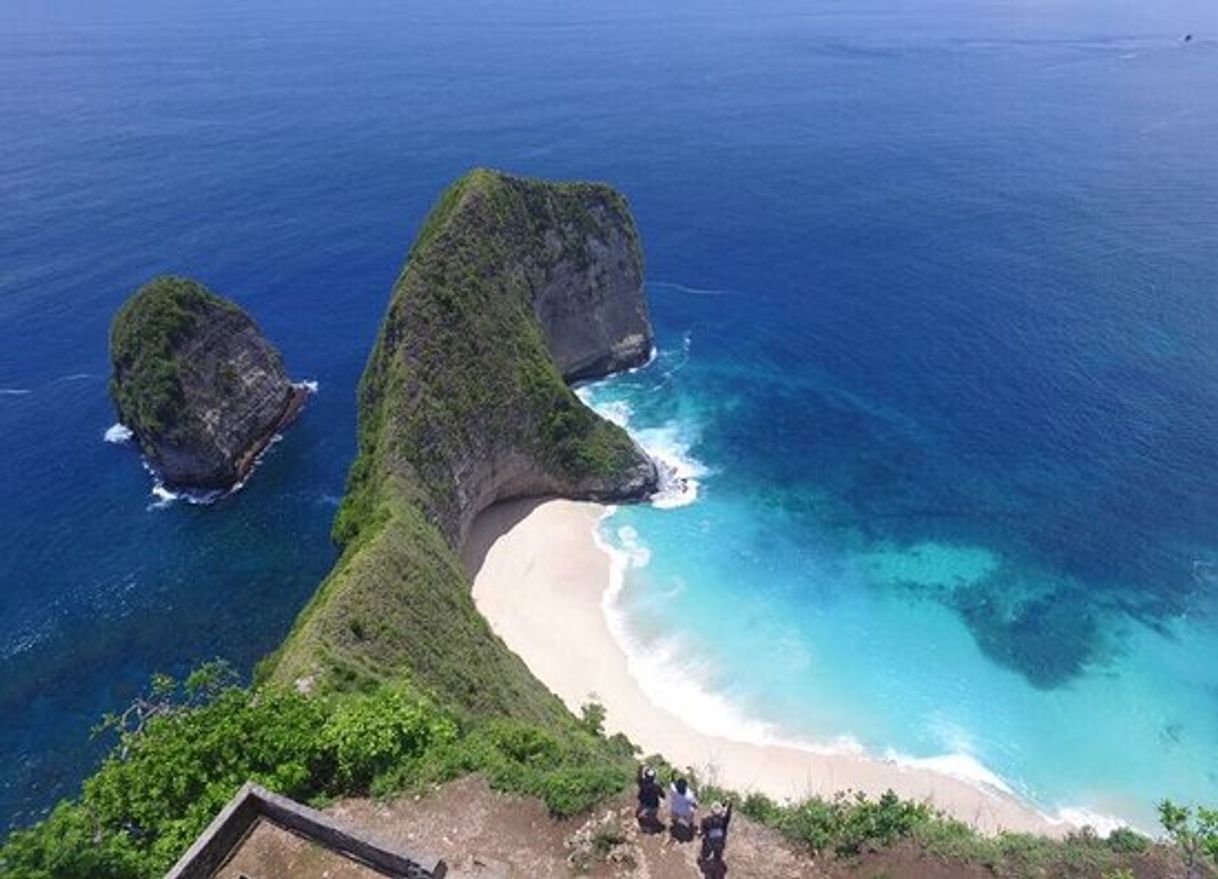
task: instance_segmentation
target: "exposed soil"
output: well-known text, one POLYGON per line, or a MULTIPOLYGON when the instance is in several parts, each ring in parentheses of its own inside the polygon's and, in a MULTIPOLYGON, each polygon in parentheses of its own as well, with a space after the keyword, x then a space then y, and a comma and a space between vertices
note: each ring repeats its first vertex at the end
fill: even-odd
MULTIPOLYGON (((846 863, 813 858, 795 849, 772 830, 739 815, 733 818, 724 870, 700 868, 698 842, 676 842, 668 832, 642 833, 634 820, 632 799, 624 794, 580 819, 554 820, 538 800, 496 793, 479 777, 469 777, 445 785, 423 795, 382 802, 361 799, 341 801, 326 810, 372 839, 399 851, 443 858, 448 863, 450 879, 568 879, 579 874, 599 879, 812 879, 994 879, 995 873, 984 865, 948 862, 906 842, 846 863), (572 864, 580 853, 572 848, 572 840, 595 838, 602 844, 596 858, 582 870, 572 864)), ((1176 879, 1176 865, 1160 851, 1154 851, 1130 863, 1136 879, 1176 879)), ((1044 879, 1103 879, 1064 869, 1046 873, 1044 879)))
MULTIPOLYGON (((578 873, 568 862, 568 842, 589 820, 599 821, 609 812, 629 836, 635 863, 596 863, 583 874, 598 879, 621 876, 642 879, 700 879, 703 875, 697 863, 698 843, 674 841, 668 833, 638 833, 629 797, 621 797, 598 809, 593 816, 561 821, 551 818, 538 800, 494 793, 481 778, 471 777, 448 784, 426 795, 389 801, 345 800, 326 810, 337 818, 358 827, 365 836, 408 854, 412 852, 440 857, 447 862, 451 879, 566 879, 578 873)), ((820 879, 829 875, 795 852, 772 831, 741 817, 734 818, 724 873, 714 879, 820 879)))

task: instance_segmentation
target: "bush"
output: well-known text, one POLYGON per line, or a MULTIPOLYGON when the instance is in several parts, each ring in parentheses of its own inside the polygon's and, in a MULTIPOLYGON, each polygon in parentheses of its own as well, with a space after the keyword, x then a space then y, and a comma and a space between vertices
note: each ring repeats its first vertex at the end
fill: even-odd
POLYGON ((401 690, 388 688, 377 691, 369 697, 350 699, 340 704, 325 724, 320 737, 322 745, 335 758, 337 786, 345 791, 367 792, 374 779, 422 755, 429 747, 450 742, 457 737, 456 724, 424 699, 401 690))
POLYGON ((149 694, 121 715, 109 717, 99 729, 118 734, 114 748, 74 802, 65 802, 37 826, 12 834, 0 851, 0 874, 17 879, 97 879, 159 876, 172 864, 247 779, 295 799, 307 801, 368 792, 385 794, 473 772, 484 772, 496 788, 540 796, 556 815, 572 815, 621 790, 629 782, 632 763, 617 743, 590 734, 572 720, 567 730, 553 732, 521 722, 476 721, 463 732, 452 715, 404 685, 385 686, 371 692, 312 697, 272 686, 253 692, 234 685, 221 666, 206 666, 182 684, 158 676, 149 694))
POLYGON ((894 792, 888 791, 875 801, 860 793, 840 792, 831 799, 812 798, 792 807, 780 808, 764 798, 750 798, 745 808, 761 820, 776 826, 789 838, 805 846, 817 854, 831 850, 840 857, 854 857, 868 849, 888 846, 900 839, 909 837, 935 814, 928 806, 899 798, 894 792))
POLYGON ((1118 827, 1110 832, 1106 840, 1107 846, 1115 852, 1126 854, 1137 854, 1142 853, 1149 849, 1151 842, 1148 838, 1128 827, 1118 827))

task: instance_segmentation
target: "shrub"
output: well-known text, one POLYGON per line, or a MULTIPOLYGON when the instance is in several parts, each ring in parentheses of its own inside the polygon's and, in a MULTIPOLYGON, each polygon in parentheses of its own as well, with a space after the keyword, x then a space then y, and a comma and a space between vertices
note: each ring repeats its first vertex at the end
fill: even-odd
POLYGON ((406 762, 418 758, 428 747, 449 742, 456 738, 456 724, 427 701, 400 689, 384 688, 365 698, 350 699, 340 703, 325 724, 320 737, 323 747, 332 753, 335 762, 337 786, 345 791, 367 791, 375 778, 406 762))

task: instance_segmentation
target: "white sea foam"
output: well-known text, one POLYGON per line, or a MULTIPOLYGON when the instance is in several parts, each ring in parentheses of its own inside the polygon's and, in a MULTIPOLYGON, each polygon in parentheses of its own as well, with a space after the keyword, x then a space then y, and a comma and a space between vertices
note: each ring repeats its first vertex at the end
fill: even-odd
POLYGON ((654 287, 672 289, 686 294, 702 296, 723 296, 732 295, 735 291, 726 289, 704 288, 694 287, 675 282, 653 281, 648 285, 654 287))
POLYGON ((319 382, 315 380, 303 380, 294 384, 295 387, 303 389, 311 394, 316 394, 319 389, 319 382))
MULTIPOLYGON (((153 477, 153 484, 150 493, 153 499, 148 506, 148 511, 165 509, 178 502, 182 502, 198 505, 206 505, 214 502, 227 493, 220 490, 196 491, 181 489, 174 490, 167 487, 159 474, 146 459, 141 459, 144 469, 153 477)), ((239 484, 231 490, 236 491, 240 486, 239 484)))
POLYGON ((927 770, 978 786, 993 789, 1009 795, 1017 795, 1011 786, 998 775, 988 768, 972 755, 967 753, 952 753, 922 758, 913 758, 890 749, 884 754, 885 760, 900 766, 927 770))
MULTIPOLYGON (((1092 827, 1100 836, 1106 836, 1116 829, 1130 826, 1128 822, 1114 816, 1104 814, 1082 807, 1062 807, 1052 816, 1048 816, 1053 823, 1078 827, 1092 827)), ((1154 836, 1153 832, 1138 830, 1146 835, 1154 836)))
POLYGON ((609 584, 602 597, 602 608, 610 633, 625 655, 631 676, 649 701, 681 717, 697 717, 700 732, 724 739, 758 745, 782 745, 820 754, 859 754, 864 749, 855 741, 845 736, 825 744, 794 740, 782 734, 775 726, 750 717, 727 697, 716 692, 708 682, 715 677, 714 664, 704 653, 695 649, 687 635, 674 634, 646 644, 631 633, 621 599, 627 572, 647 567, 652 554, 633 527, 624 526, 615 531, 619 547, 603 539, 602 526, 616 511, 616 507, 608 507, 594 533, 595 542, 611 559, 609 584))
POLYGON ((689 427, 674 421, 660 427, 635 431, 632 435, 648 454, 659 464, 660 476, 659 490, 652 498, 652 505, 662 509, 670 509, 693 504, 698 498, 702 478, 710 472, 691 452, 696 439, 689 427))
POLYGON ((653 345, 649 353, 647 360, 641 365, 626 370, 626 374, 635 374, 646 369, 656 362, 659 353, 659 349, 653 345))
POLYGON ((259 452, 244 479, 236 483, 226 490, 208 490, 170 489, 164 483, 160 475, 146 459, 142 459, 143 467, 153 476, 153 485, 151 493, 155 500, 149 505, 148 510, 157 510, 166 508, 179 501, 195 505, 209 505, 221 499, 237 493, 245 487, 251 474, 255 471, 269 451, 283 439, 283 435, 277 433, 269 440, 264 448, 259 452))
POLYGON ((653 506, 664 510, 688 505, 697 501, 702 479, 711 472, 691 452, 699 437, 699 430, 695 424, 675 420, 653 428, 635 428, 633 424, 634 413, 629 401, 621 398, 598 400, 595 392, 604 385, 598 383, 580 387, 576 392, 582 401, 603 417, 628 431, 632 437, 658 465, 660 477, 659 489, 652 499, 653 506))
POLYGON ((626 400, 614 400, 595 407, 595 411, 606 419, 622 428, 626 428, 629 424, 632 413, 630 405, 626 400))
POLYGON ((0 396, 23 396, 32 393, 32 391, 28 389, 16 388, 0 388, 0 396))
POLYGON ((129 442, 133 437, 133 432, 127 427, 120 423, 115 423, 105 430, 103 437, 105 442, 115 444, 124 444, 129 442))

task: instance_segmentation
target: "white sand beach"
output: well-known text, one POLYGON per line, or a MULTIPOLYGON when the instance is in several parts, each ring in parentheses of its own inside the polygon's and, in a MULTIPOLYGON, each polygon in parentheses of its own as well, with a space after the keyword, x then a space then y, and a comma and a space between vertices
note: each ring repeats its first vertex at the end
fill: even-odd
POLYGON ((603 599, 611 584, 612 558, 595 540, 595 530, 606 509, 596 504, 555 500, 503 504, 487 512, 476 522, 463 555, 474 576, 473 598, 492 628, 574 712, 593 698, 605 706, 607 731, 624 733, 647 753, 661 753, 675 765, 691 767, 720 784, 742 792, 758 791, 782 801, 849 788, 877 795, 890 788, 904 797, 927 801, 986 832, 1012 830, 1062 834, 1071 827, 1050 820, 1007 793, 934 771, 856 754, 822 753, 782 744, 762 744, 703 734, 684 719, 651 702, 630 672, 627 656, 612 634, 603 609, 603 599))

